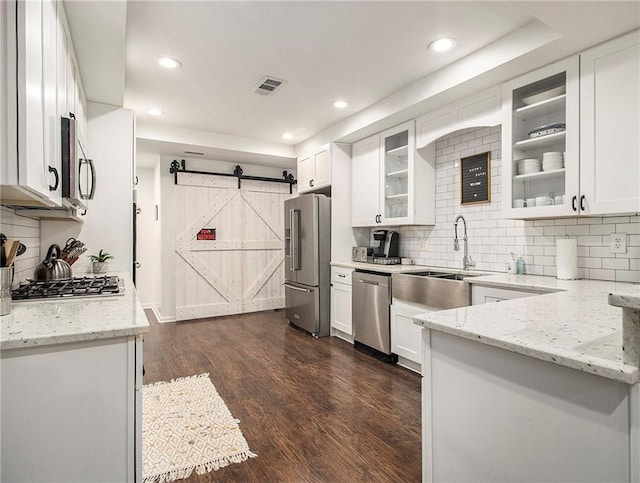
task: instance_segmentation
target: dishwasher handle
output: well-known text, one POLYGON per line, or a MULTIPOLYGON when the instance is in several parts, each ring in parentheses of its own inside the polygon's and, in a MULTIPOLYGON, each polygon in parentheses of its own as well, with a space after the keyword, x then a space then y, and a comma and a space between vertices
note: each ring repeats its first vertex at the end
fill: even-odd
POLYGON ((374 285, 378 286, 379 284, 379 282, 375 281, 359 279, 357 279, 357 282, 362 283, 371 284, 369 285, 374 285))

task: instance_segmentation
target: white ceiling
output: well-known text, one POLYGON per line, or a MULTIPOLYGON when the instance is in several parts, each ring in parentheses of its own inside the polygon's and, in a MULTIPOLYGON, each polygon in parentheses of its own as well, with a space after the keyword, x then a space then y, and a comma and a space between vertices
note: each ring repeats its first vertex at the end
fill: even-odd
MULTIPOLYGON (((557 33, 557 39, 531 53, 533 63, 528 70, 640 26, 639 2, 489 2, 435 1, 413 2, 391 1, 308 2, 274 1, 128 1, 126 12, 126 39, 114 37, 122 33, 122 1, 87 2, 66 0, 65 4, 88 100, 117 104, 119 88, 123 94, 124 106, 136 111, 137 122, 164 129, 172 127, 283 145, 297 145, 350 118, 366 117, 378 102, 414 83, 442 71, 464 58, 480 55, 484 47, 537 21, 557 33), (274 96, 262 97, 252 91, 264 74, 288 81, 274 96), (439 55, 426 49, 430 41, 441 36, 453 36, 459 41, 455 51, 439 55), (182 61, 182 69, 166 70, 156 63, 159 56, 170 56, 182 61), (115 64, 127 53, 124 84, 115 64), (160 106, 166 114, 154 119, 145 112, 151 106, 160 106), (351 103, 346 110, 336 110, 331 104, 339 98, 351 103), (99 11, 113 6, 115 14, 97 17, 99 11), (284 141, 280 135, 287 130, 295 135, 291 141, 284 141)), ((223 160, 226 146, 205 146, 209 157, 219 149, 223 160)), ((186 147, 186 143, 175 142, 176 153, 186 147)), ((157 140, 164 152, 171 149, 157 140)), ((204 151, 202 144, 193 149, 204 151)))

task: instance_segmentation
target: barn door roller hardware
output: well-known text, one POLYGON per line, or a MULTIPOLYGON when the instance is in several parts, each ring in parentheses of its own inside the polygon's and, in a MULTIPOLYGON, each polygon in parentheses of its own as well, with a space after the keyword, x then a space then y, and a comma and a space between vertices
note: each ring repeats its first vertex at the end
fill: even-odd
POLYGON ((241 180, 249 180, 269 182, 284 183, 289 184, 290 190, 290 194, 292 194, 292 188, 297 182, 293 175, 285 170, 282 178, 274 178, 254 176, 244 175, 243 170, 240 165, 236 165, 233 173, 219 173, 191 170, 187 170, 185 161, 184 159, 179 162, 175 159, 171 164, 170 169, 170 173, 174 174, 174 184, 178 184, 178 173, 185 173, 206 175, 232 177, 236 177, 238 182, 238 189, 241 189, 241 180))

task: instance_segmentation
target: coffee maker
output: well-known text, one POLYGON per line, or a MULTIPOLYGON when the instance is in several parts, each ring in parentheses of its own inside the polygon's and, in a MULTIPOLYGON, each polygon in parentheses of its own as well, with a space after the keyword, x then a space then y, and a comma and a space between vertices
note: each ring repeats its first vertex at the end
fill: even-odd
POLYGON ((375 230, 373 233, 373 237, 376 245, 373 248, 373 255, 374 263, 380 263, 389 264, 400 263, 400 259, 398 258, 399 242, 399 233, 395 231, 379 230, 375 230))

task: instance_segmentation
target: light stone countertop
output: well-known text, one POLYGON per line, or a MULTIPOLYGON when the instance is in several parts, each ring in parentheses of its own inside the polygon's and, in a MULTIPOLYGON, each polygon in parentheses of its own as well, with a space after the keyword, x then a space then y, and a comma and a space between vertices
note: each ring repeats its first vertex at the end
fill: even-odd
POLYGON ((347 261, 332 261, 331 266, 355 269, 383 273, 409 273, 422 272, 431 270, 435 271, 444 272, 466 274, 472 274, 481 273, 483 272, 468 271, 439 267, 416 265, 401 265, 403 264, 387 265, 361 262, 347 261))
POLYGON ((149 323, 139 301, 134 287, 128 274, 124 273, 108 273, 120 277, 125 283, 125 291, 123 296, 97 297, 89 297, 41 300, 28 302, 13 302, 11 314, 0 317, 0 349, 4 350, 69 343, 135 335, 149 332, 149 323))
POLYGON ((640 294, 640 286, 628 283, 591 280, 560 280, 550 277, 522 275, 494 274, 467 278, 469 282, 497 288, 542 292, 540 295, 444 311, 420 314, 414 318, 415 323, 424 327, 476 341, 628 384, 633 384, 639 381, 638 367, 623 363, 622 309, 608 304, 609 293, 632 295, 636 301, 640 294))
POLYGON ((609 303, 615 306, 635 310, 640 310, 640 284, 636 284, 623 290, 615 291, 609 295, 609 303))

